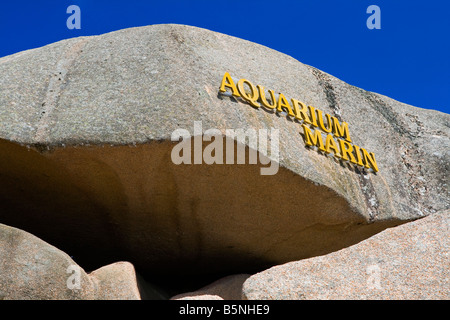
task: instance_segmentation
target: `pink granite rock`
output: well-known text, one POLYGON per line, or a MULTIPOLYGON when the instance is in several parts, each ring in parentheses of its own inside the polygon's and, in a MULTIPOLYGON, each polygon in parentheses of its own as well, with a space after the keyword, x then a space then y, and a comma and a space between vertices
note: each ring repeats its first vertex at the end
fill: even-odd
POLYGON ((274 267, 252 276, 243 284, 243 296, 247 299, 446 299, 450 299, 450 284, 449 233, 450 211, 448 210, 422 219, 386 230, 353 246, 326 255, 289 263, 274 267))

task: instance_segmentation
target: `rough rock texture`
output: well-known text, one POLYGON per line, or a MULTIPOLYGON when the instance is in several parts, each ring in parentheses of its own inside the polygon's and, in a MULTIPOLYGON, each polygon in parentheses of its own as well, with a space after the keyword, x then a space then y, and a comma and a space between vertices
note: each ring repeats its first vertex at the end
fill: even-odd
POLYGON ((141 297, 138 286, 137 276, 136 275, 135 270, 132 264, 128 262, 118 262, 98 269, 90 273, 89 276, 95 283, 97 290, 102 293, 100 298, 103 300, 133 300, 140 299, 141 297))
POLYGON ((349 85, 334 77, 269 48, 237 38, 194 27, 178 25, 157 25, 123 30, 94 37, 74 38, 0 59, 0 222, 28 231, 74 255, 85 268, 95 268, 119 260, 133 261, 136 268, 150 274, 197 273, 201 271, 239 273, 331 252, 358 242, 386 228, 448 208, 449 136, 449 115, 434 111, 419 109, 349 85), (254 109, 244 102, 217 95, 220 82, 226 70, 235 78, 244 78, 306 103, 349 123, 350 134, 354 143, 376 154, 379 174, 367 174, 306 148, 300 132, 301 124, 262 109, 254 109), (170 142, 171 133, 178 128, 188 129, 192 133, 194 121, 202 121, 203 129, 268 129, 272 127, 280 130, 280 170, 275 176, 261 176, 258 165, 174 165, 169 155, 175 143, 170 142))
POLYGON ((177 298, 176 300, 225 300, 219 296, 215 295, 195 295, 193 296, 185 296, 177 298))
POLYGON ((137 300, 141 298, 134 268, 129 262, 121 262, 103 267, 88 274, 65 253, 32 235, 21 230, 0 224, 0 300, 76 300, 80 299, 95 300, 137 300))
POLYGON ((211 284, 204 287, 193 292, 190 292, 177 295, 171 298, 171 300, 193 299, 200 298, 206 296, 217 296, 224 300, 242 300, 242 286, 244 282, 251 275, 247 274, 239 274, 225 277, 216 281, 211 284))
POLYGON ((450 243, 449 239, 450 223, 450 212, 449 210, 406 224, 385 230, 374 236, 351 247, 326 255, 289 263, 271 268, 248 278, 243 285, 243 296, 247 299, 439 299, 448 300, 450 296, 450 243))

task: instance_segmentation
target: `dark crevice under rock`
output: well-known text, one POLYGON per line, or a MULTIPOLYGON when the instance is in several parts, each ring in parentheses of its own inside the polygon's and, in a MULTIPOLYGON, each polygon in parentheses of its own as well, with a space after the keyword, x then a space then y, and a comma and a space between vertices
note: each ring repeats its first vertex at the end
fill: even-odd
POLYGON ((45 152, 0 140, 0 218, 2 223, 28 231, 65 252, 87 271, 118 261, 130 261, 145 280, 165 289, 171 295, 197 289, 224 276, 237 273, 255 273, 274 265, 328 253, 356 243, 388 227, 400 224, 396 219, 371 223, 351 208, 345 199, 327 187, 315 184, 282 167, 275 176, 260 176, 260 165, 174 165, 170 159, 173 142, 152 142, 146 145, 128 146, 101 146, 54 148, 45 152))

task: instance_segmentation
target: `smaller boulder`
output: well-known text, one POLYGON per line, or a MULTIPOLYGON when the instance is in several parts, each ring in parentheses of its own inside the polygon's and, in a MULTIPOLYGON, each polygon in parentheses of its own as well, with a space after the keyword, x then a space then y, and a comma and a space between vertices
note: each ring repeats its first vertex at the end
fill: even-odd
POLYGON ((133 265, 127 262, 119 262, 101 268, 88 274, 71 259, 69 255, 31 234, 19 229, 0 224, 0 299, 9 300, 109 300, 124 299, 137 300, 141 299, 135 271, 133 265))
POLYGON ((243 298, 248 300, 261 299, 356 299, 395 299, 406 300, 439 299, 446 300, 450 299, 449 239, 450 211, 448 210, 400 226, 388 229, 355 245, 323 256, 319 256, 274 267, 252 276, 243 283, 243 298))
POLYGON ((224 300, 242 300, 242 286, 244 282, 250 275, 248 274, 237 274, 235 275, 231 275, 220 279, 196 291, 187 293, 179 294, 171 298, 171 300, 176 300, 197 299, 201 300, 204 297, 218 297, 224 300))

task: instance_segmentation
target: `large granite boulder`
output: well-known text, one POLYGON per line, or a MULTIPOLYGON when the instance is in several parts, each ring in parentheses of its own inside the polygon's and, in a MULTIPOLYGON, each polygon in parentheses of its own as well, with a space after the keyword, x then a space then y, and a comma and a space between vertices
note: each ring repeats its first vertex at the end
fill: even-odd
POLYGON ((450 244, 449 239, 450 211, 448 210, 398 227, 387 229, 376 235, 353 246, 325 255, 289 263, 271 268, 248 278, 243 285, 243 299, 419 299, 437 299, 448 300, 450 296, 450 244))
POLYGON ((448 208, 449 136, 450 116, 436 111, 419 109, 351 85, 272 49, 234 37, 198 28, 180 25, 156 25, 123 30, 93 37, 75 38, 0 58, 0 222, 26 230, 72 254, 83 267, 93 269, 118 260, 132 261, 138 270, 150 274, 192 274, 205 272, 249 272, 273 265, 328 253, 356 243, 383 230, 448 208), (306 147, 302 124, 289 115, 262 107, 255 108, 242 99, 219 93, 219 87, 226 71, 236 80, 243 78, 323 111, 348 125, 352 143, 374 153, 379 171, 371 172, 306 147), (170 140, 175 129, 186 129, 193 135, 194 121, 201 121, 203 131, 214 127, 225 134, 227 129, 279 129, 279 171, 273 175, 261 175, 259 164, 175 164, 170 157, 176 143, 170 140))
POLYGON ((66 254, 53 246, 22 230, 0 224, 0 300, 141 300, 141 295, 136 274, 133 265, 127 262, 120 262, 105 266, 88 274, 66 254))

